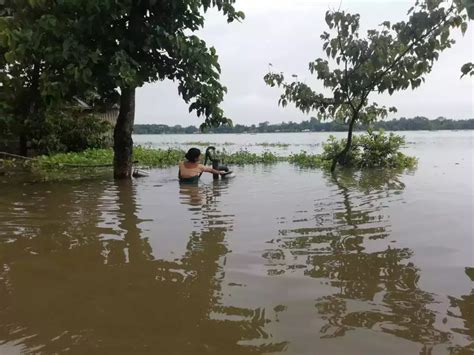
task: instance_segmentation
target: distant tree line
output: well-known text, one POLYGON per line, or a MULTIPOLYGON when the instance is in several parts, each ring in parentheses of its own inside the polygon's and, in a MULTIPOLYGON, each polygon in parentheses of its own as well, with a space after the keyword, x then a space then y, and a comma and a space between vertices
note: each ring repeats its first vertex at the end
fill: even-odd
MULTIPOLYGON (((270 124, 268 121, 253 125, 248 126, 239 124, 232 126, 224 125, 213 129, 209 132, 216 133, 267 133, 290 132, 332 132, 347 131, 348 124, 344 124, 334 121, 322 122, 313 116, 310 120, 302 121, 301 123, 293 122, 283 122, 279 124, 270 124)), ((374 123, 371 127, 375 129, 383 129, 389 131, 428 130, 470 130, 474 129, 474 118, 463 120, 453 120, 442 117, 432 120, 425 117, 418 116, 413 118, 407 118, 393 119, 389 121, 381 121, 374 123)), ((136 124, 134 127, 134 134, 187 134, 198 133, 199 129, 194 126, 183 127, 180 125, 169 126, 162 124, 136 124)), ((370 126, 363 124, 357 124, 354 130, 363 131, 367 130, 370 126)))

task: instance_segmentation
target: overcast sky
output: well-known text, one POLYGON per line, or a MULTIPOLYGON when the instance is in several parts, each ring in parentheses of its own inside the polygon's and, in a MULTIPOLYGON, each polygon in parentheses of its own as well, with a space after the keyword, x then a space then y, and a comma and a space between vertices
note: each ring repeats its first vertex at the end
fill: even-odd
MULTIPOLYGON (((340 1, 316 0, 237 0, 236 8, 245 12, 246 18, 243 22, 228 24, 221 15, 214 12, 206 14, 206 27, 199 34, 207 43, 217 49, 222 69, 222 82, 228 89, 223 105, 226 115, 236 123, 245 124, 255 124, 265 121, 275 123, 308 119, 312 114, 303 114, 290 105, 285 108, 278 107, 279 89, 266 86, 262 78, 269 70, 268 63, 272 63, 275 71, 281 71, 289 75, 298 73, 299 79, 314 84, 315 91, 323 87, 307 71, 309 62, 319 57, 325 57, 321 47, 320 34, 327 29, 324 16, 328 9, 339 8, 361 15, 361 27, 364 31, 375 27, 385 20, 394 21, 406 19, 406 12, 416 0, 344 0, 340 1)), ((418 115, 434 118, 441 116, 457 119, 474 118, 474 87, 472 78, 459 79, 461 64, 473 60, 473 28, 472 24, 464 37, 457 35, 457 44, 443 53, 424 84, 414 91, 409 90, 379 97, 371 96, 379 103, 397 107, 398 111, 393 117, 411 117, 418 115)), ((178 95, 176 85, 170 80, 146 85, 137 92, 136 123, 156 123, 172 125, 199 125, 202 121, 194 115, 188 114, 187 107, 178 95)))

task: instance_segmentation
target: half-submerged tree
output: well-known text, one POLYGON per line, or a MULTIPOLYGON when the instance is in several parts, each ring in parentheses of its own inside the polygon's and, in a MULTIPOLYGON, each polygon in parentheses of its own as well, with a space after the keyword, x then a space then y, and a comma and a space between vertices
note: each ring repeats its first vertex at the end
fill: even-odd
POLYGON ((325 19, 330 31, 322 33, 323 47, 329 60, 319 58, 309 64, 309 71, 316 76, 331 93, 327 95, 315 91, 307 84, 298 80, 291 82, 286 82, 283 73, 268 73, 264 78, 267 85, 282 87, 284 91, 279 101, 280 105, 285 106, 290 102, 304 112, 317 111, 321 119, 335 119, 348 125, 348 133, 344 148, 334 156, 330 171, 335 170, 337 164, 345 165, 351 147, 354 125, 358 122, 369 124, 380 118, 386 117, 389 112, 395 112, 397 108, 381 106, 369 100, 370 94, 375 92, 392 94, 396 91, 419 87, 443 50, 453 45, 452 28, 460 28, 463 33, 467 30, 467 14, 463 0, 446 1, 442 0, 426 0, 417 2, 408 12, 409 17, 407 21, 401 21, 393 24, 387 21, 383 22, 380 29, 367 31, 365 38, 359 34, 359 24, 360 16, 342 11, 327 11, 325 19))

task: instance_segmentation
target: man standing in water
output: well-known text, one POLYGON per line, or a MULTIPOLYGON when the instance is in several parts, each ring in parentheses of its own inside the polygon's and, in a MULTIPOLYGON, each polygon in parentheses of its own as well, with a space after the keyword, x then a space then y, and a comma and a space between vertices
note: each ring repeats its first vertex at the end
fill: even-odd
POLYGON ((185 156, 186 161, 179 163, 179 171, 178 175, 180 183, 198 183, 199 179, 203 172, 213 173, 211 174, 225 175, 227 171, 222 171, 216 170, 210 167, 200 164, 201 152, 198 148, 190 148, 185 156))

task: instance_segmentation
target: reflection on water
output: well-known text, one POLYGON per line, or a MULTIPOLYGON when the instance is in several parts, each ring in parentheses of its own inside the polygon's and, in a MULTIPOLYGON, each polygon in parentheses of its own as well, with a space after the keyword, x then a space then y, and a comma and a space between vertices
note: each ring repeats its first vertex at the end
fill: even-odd
MULTIPOLYGON (((396 233, 395 214, 403 215, 408 176, 392 172, 367 172, 362 174, 318 175, 294 170, 286 166, 276 172, 272 167, 253 168, 247 177, 243 171, 236 180, 210 182, 198 185, 180 185, 175 181, 154 181, 154 176, 143 182, 114 182, 109 180, 0 186, 0 353, 155 354, 258 354, 276 353, 305 354, 353 353, 368 354, 389 350, 395 353, 436 353, 474 354, 474 291, 439 295, 423 283, 423 277, 434 277, 417 263, 417 251, 396 233), (160 248, 173 249, 172 257, 160 257, 160 248), (293 183, 290 193, 284 182, 293 183), (173 231, 171 236, 161 236, 167 231, 173 231), (183 252, 177 251, 182 240, 183 252)), ((474 269, 467 267, 464 274, 455 274, 462 282, 474 279, 474 269)))
POLYGON ((2 269, 0 275, 0 338, 3 344, 10 344, 25 352, 51 354, 61 352, 111 354, 139 354, 143 353, 180 354, 214 353, 218 354, 257 353, 282 350, 283 344, 261 344, 257 346, 241 346, 240 341, 262 337, 262 325, 267 321, 254 310, 235 307, 224 307, 219 302, 224 259, 228 252, 225 239, 227 230, 232 227, 232 216, 221 216, 216 198, 225 191, 225 185, 214 185, 208 189, 195 186, 180 187, 181 202, 201 215, 202 229, 191 234, 185 255, 177 261, 155 260, 148 240, 141 237, 139 211, 134 184, 122 181, 118 185, 92 184, 85 186, 60 186, 61 190, 24 193, 10 214, 2 204, 2 225, 0 251, 2 269))
POLYGON ((320 338, 332 338, 345 336, 349 330, 364 328, 379 331, 422 344, 421 354, 430 354, 433 345, 450 342, 457 337, 455 333, 464 335, 465 346, 447 346, 453 352, 474 353, 474 328, 474 292, 459 299, 450 298, 451 307, 459 309, 456 316, 449 310, 447 317, 458 317, 464 320, 464 328, 440 330, 440 323, 446 323, 447 318, 441 319, 437 310, 435 297, 418 286, 419 270, 410 260, 413 253, 410 249, 392 246, 390 239, 391 222, 387 210, 391 203, 399 198, 405 186, 396 172, 380 173, 368 172, 356 174, 349 172, 336 177, 325 176, 334 185, 333 194, 329 200, 316 200, 313 211, 295 211, 299 218, 288 221, 285 216, 278 218, 281 227, 278 238, 270 241, 273 247, 266 250, 262 256, 267 260, 268 275, 274 276, 297 272, 309 277, 319 279, 321 283, 332 287, 333 293, 316 299, 315 310, 324 323, 319 330, 320 338))
MULTIPOLYGON (((460 298, 453 297, 449 297, 450 303, 450 308, 447 313, 451 316, 462 320, 462 326, 451 329, 455 332, 464 335, 473 342, 466 346, 461 346, 457 344, 452 347, 453 353, 472 354, 474 353, 474 287, 470 294, 461 296, 460 298)), ((466 275, 474 282, 474 268, 467 267, 465 270, 466 275)))

